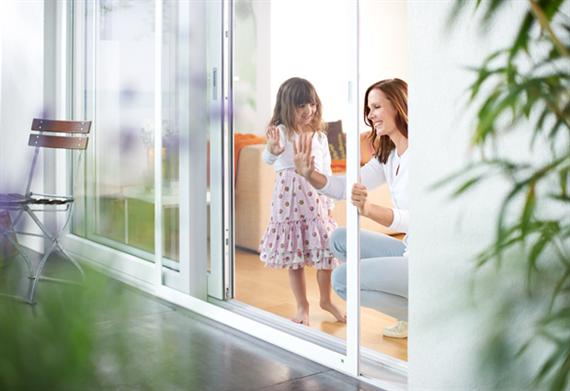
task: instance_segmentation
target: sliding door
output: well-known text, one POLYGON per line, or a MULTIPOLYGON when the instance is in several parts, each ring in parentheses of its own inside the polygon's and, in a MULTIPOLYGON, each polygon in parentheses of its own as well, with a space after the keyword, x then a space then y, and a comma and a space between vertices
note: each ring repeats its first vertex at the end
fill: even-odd
MULTIPOLYGON (((357 182, 363 136, 362 113, 363 93, 368 85, 383 78, 406 75, 384 66, 395 59, 380 40, 391 32, 379 33, 375 13, 387 13, 384 2, 366 1, 215 0, 205 1, 127 0, 98 0, 74 2, 73 116, 95 121, 83 171, 76 173, 75 191, 78 203, 68 247, 76 253, 89 254, 90 259, 121 278, 220 321, 232 318, 232 326, 352 375, 362 374, 361 360, 372 364, 373 369, 390 367, 405 372, 401 358, 368 343, 381 337, 375 317, 367 317, 359 302, 359 219, 355 209, 347 200, 336 201, 331 213, 339 227, 346 227, 348 241, 347 294, 345 298, 329 292, 338 312, 320 306, 321 293, 315 270, 306 266, 307 295, 310 305, 308 321, 303 326, 291 321, 297 308, 286 269, 266 269, 259 259, 258 246, 269 222, 276 172, 262 160, 265 128, 274 109, 278 87, 290 77, 301 77, 312 82, 322 103, 334 175, 347 175, 347 194, 353 182, 357 182), (347 323, 342 322, 342 314, 347 314, 347 323)), ((374 377, 384 377, 384 373, 366 372, 374 377)), ((397 8, 401 3, 387 2, 397 8)))
POLYGON ((94 121, 89 150, 75 190, 79 197, 72 233, 85 240, 75 240, 74 245, 91 253, 96 261, 135 280, 150 284, 165 285, 199 297, 206 298, 208 219, 208 136, 213 116, 208 114, 212 108, 208 101, 212 93, 208 71, 209 56, 219 37, 208 35, 208 19, 216 2, 203 1, 113 0, 74 2, 74 58, 73 77, 74 115, 94 121))

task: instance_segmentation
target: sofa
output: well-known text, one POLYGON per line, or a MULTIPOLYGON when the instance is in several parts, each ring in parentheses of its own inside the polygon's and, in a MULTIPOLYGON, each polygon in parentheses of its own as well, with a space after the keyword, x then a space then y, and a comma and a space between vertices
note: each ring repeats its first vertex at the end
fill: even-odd
MULTIPOLYGON (((274 167, 264 162, 262 156, 265 145, 260 144, 246 146, 240 150, 237 164, 235 194, 235 234, 236 246, 257 252, 260 240, 267 226, 270 215, 270 208, 275 177, 274 167)), ((388 207, 392 206, 391 198, 387 186, 383 185, 369 193, 371 202, 388 207)), ((339 227, 346 226, 346 201, 336 201, 333 216, 339 227)), ((391 234, 396 234, 389 229, 366 218, 360 218, 360 225, 362 229, 391 234)))

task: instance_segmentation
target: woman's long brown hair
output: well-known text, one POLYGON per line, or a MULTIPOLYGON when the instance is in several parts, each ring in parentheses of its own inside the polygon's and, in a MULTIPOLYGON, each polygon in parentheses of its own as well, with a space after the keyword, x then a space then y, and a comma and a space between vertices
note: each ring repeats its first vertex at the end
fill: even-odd
POLYGON ((392 104, 396 112, 395 125, 401 134, 408 138, 408 106, 407 102, 408 92, 408 87, 406 82, 397 78, 380 81, 370 86, 365 93, 364 108, 364 123, 373 128, 369 138, 373 146, 375 151, 374 155, 380 162, 385 164, 390 154, 395 148, 395 146, 391 139, 386 135, 378 137, 374 128, 368 117, 370 110, 368 106, 368 96, 371 90, 377 89, 383 92, 386 97, 392 104))

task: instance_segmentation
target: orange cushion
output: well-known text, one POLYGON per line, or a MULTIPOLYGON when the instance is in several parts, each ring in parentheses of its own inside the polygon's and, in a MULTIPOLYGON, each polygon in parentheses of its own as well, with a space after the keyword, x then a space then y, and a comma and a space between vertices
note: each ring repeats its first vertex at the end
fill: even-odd
POLYGON ((237 170, 238 164, 239 155, 242 148, 248 145, 260 144, 264 144, 266 141, 265 137, 254 134, 250 134, 234 133, 234 170, 237 170))
POLYGON ((331 165, 332 171, 333 173, 344 172, 346 171, 346 160, 344 159, 334 159, 336 160, 332 160, 331 165))
MULTIPOLYGON (((362 166, 368 162, 373 156, 374 150, 371 143, 369 139, 370 131, 360 134, 360 165, 362 166)), ((346 172, 346 159, 339 159, 337 160, 333 159, 331 164, 332 172, 335 173, 346 172)))

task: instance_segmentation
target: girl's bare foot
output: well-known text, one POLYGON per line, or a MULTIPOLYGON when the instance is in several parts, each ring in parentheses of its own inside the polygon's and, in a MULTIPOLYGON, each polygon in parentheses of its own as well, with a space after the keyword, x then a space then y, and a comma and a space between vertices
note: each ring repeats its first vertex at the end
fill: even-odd
POLYGON ((324 301, 326 302, 321 301, 320 303, 320 307, 324 310, 329 312, 335 317, 338 322, 346 323, 346 315, 342 313, 338 307, 334 305, 331 301, 324 301))
POLYGON ((298 307, 296 315, 291 319, 293 322, 307 326, 309 326, 309 309, 308 304, 306 307, 302 306, 298 307))

